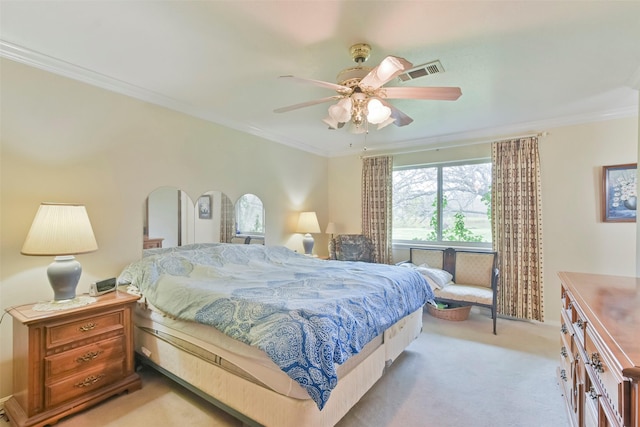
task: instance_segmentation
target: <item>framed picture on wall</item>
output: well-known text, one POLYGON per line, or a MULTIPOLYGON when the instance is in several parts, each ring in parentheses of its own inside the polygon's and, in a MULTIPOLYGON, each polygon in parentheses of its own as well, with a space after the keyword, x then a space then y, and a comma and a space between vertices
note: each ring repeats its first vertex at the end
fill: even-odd
POLYGON ((212 199, 210 195, 204 195, 198 198, 198 215, 199 219, 211 219, 212 217, 211 209, 212 199))
POLYGON ((603 166, 602 176, 603 175, 602 213, 604 222, 636 222, 637 213, 637 163, 607 166, 603 166))

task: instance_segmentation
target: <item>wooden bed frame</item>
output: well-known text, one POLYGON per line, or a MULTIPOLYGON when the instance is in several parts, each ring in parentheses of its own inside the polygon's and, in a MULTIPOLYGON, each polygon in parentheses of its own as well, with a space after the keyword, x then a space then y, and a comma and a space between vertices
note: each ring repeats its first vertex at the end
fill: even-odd
POLYGON ((166 340, 142 328, 135 327, 135 344, 137 361, 160 372, 249 426, 297 427, 302 426, 327 427, 334 426, 378 380, 393 361, 422 331, 422 307, 416 311, 402 319, 383 333, 382 343, 339 381, 325 407, 320 411, 312 399, 302 400, 288 397, 210 363, 194 352, 166 340))

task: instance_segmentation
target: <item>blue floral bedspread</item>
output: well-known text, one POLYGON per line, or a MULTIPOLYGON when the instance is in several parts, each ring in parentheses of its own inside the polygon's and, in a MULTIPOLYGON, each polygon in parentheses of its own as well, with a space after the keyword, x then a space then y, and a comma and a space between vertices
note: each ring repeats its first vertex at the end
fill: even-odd
POLYGON ((366 344, 400 319, 418 309, 434 297, 431 288, 422 275, 415 270, 382 264, 321 260, 300 254, 283 247, 231 244, 196 244, 177 248, 146 251, 145 258, 129 265, 120 275, 119 282, 129 282, 138 287, 148 301, 171 316, 212 326, 229 336, 262 350, 289 376, 305 388, 319 409, 323 408, 337 382, 336 365, 344 363, 349 357, 360 352, 366 344))

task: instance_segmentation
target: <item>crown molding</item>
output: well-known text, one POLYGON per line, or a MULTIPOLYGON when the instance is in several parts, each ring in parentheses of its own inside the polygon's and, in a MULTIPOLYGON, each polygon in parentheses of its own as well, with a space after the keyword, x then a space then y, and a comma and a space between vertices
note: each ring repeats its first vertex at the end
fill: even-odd
MULTIPOLYGON (((176 111, 300 150, 324 157, 341 157, 355 154, 355 150, 351 149, 333 151, 321 150, 285 136, 266 131, 266 130, 228 119, 174 99, 76 65, 14 44, 0 39, 0 56, 18 62, 127 96, 176 111)), ((377 146, 369 151, 374 152, 399 153, 452 145, 469 145, 487 141, 499 135, 530 134, 553 128, 620 118, 626 118, 638 114, 638 105, 617 109, 579 115, 573 115, 500 127, 491 128, 418 139, 377 146)), ((629 80, 629 85, 635 89, 640 88, 640 67, 629 80)))
POLYGON ((82 67, 14 44, 0 39, 0 56, 5 58, 94 86, 157 105, 233 129, 318 155, 326 157, 329 153, 280 135, 277 135, 259 128, 234 121, 228 119, 177 100, 82 67))
MULTIPOLYGON (((550 119, 520 123, 506 126, 489 128, 465 132, 447 134, 434 137, 411 140, 391 144, 379 145, 366 151, 373 153, 398 154, 448 147, 471 145, 496 141, 512 137, 542 133, 555 128, 602 121, 626 118, 638 116, 639 112, 638 106, 630 106, 621 108, 576 115, 569 115, 550 119)), ((355 154, 354 150, 343 150, 330 153, 329 157, 341 157, 355 154)))

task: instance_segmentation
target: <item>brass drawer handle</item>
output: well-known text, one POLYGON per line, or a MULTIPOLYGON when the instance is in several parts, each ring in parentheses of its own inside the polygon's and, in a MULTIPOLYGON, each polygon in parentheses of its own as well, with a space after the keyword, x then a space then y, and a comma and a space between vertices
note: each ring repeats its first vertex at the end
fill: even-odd
POLYGON ((105 377, 105 375, 104 374, 100 374, 98 375, 92 375, 84 379, 84 381, 75 384, 74 386, 80 388, 87 387, 92 385, 96 383, 105 377))
POLYGON ((584 327, 584 321, 582 319, 578 319, 576 323, 577 326, 581 329, 585 328, 584 327))
POLYGON ((592 353, 590 363, 593 368, 599 373, 604 373, 604 370, 603 365, 598 353, 592 353))
POLYGON ((590 398, 594 400, 598 398, 598 394, 593 386, 591 388, 590 386, 589 394, 588 392, 590 398))
POLYGON ((567 334, 568 333, 568 329, 565 323, 563 323, 561 327, 561 331, 563 334, 567 334))
POLYGON ((84 332, 86 332, 94 329, 97 325, 96 323, 91 322, 79 327, 79 331, 84 332))
POLYGON ((102 351, 97 351, 95 352, 89 352, 82 356, 76 359, 76 362, 79 363, 87 362, 96 358, 101 354, 104 352, 102 351))
POLYGON ((566 370, 564 369, 562 369, 560 373, 560 375, 561 379, 565 381, 566 383, 567 379, 566 370))
POLYGON ((560 353, 561 355, 562 356, 566 358, 568 355, 568 353, 565 346, 562 346, 560 353))

